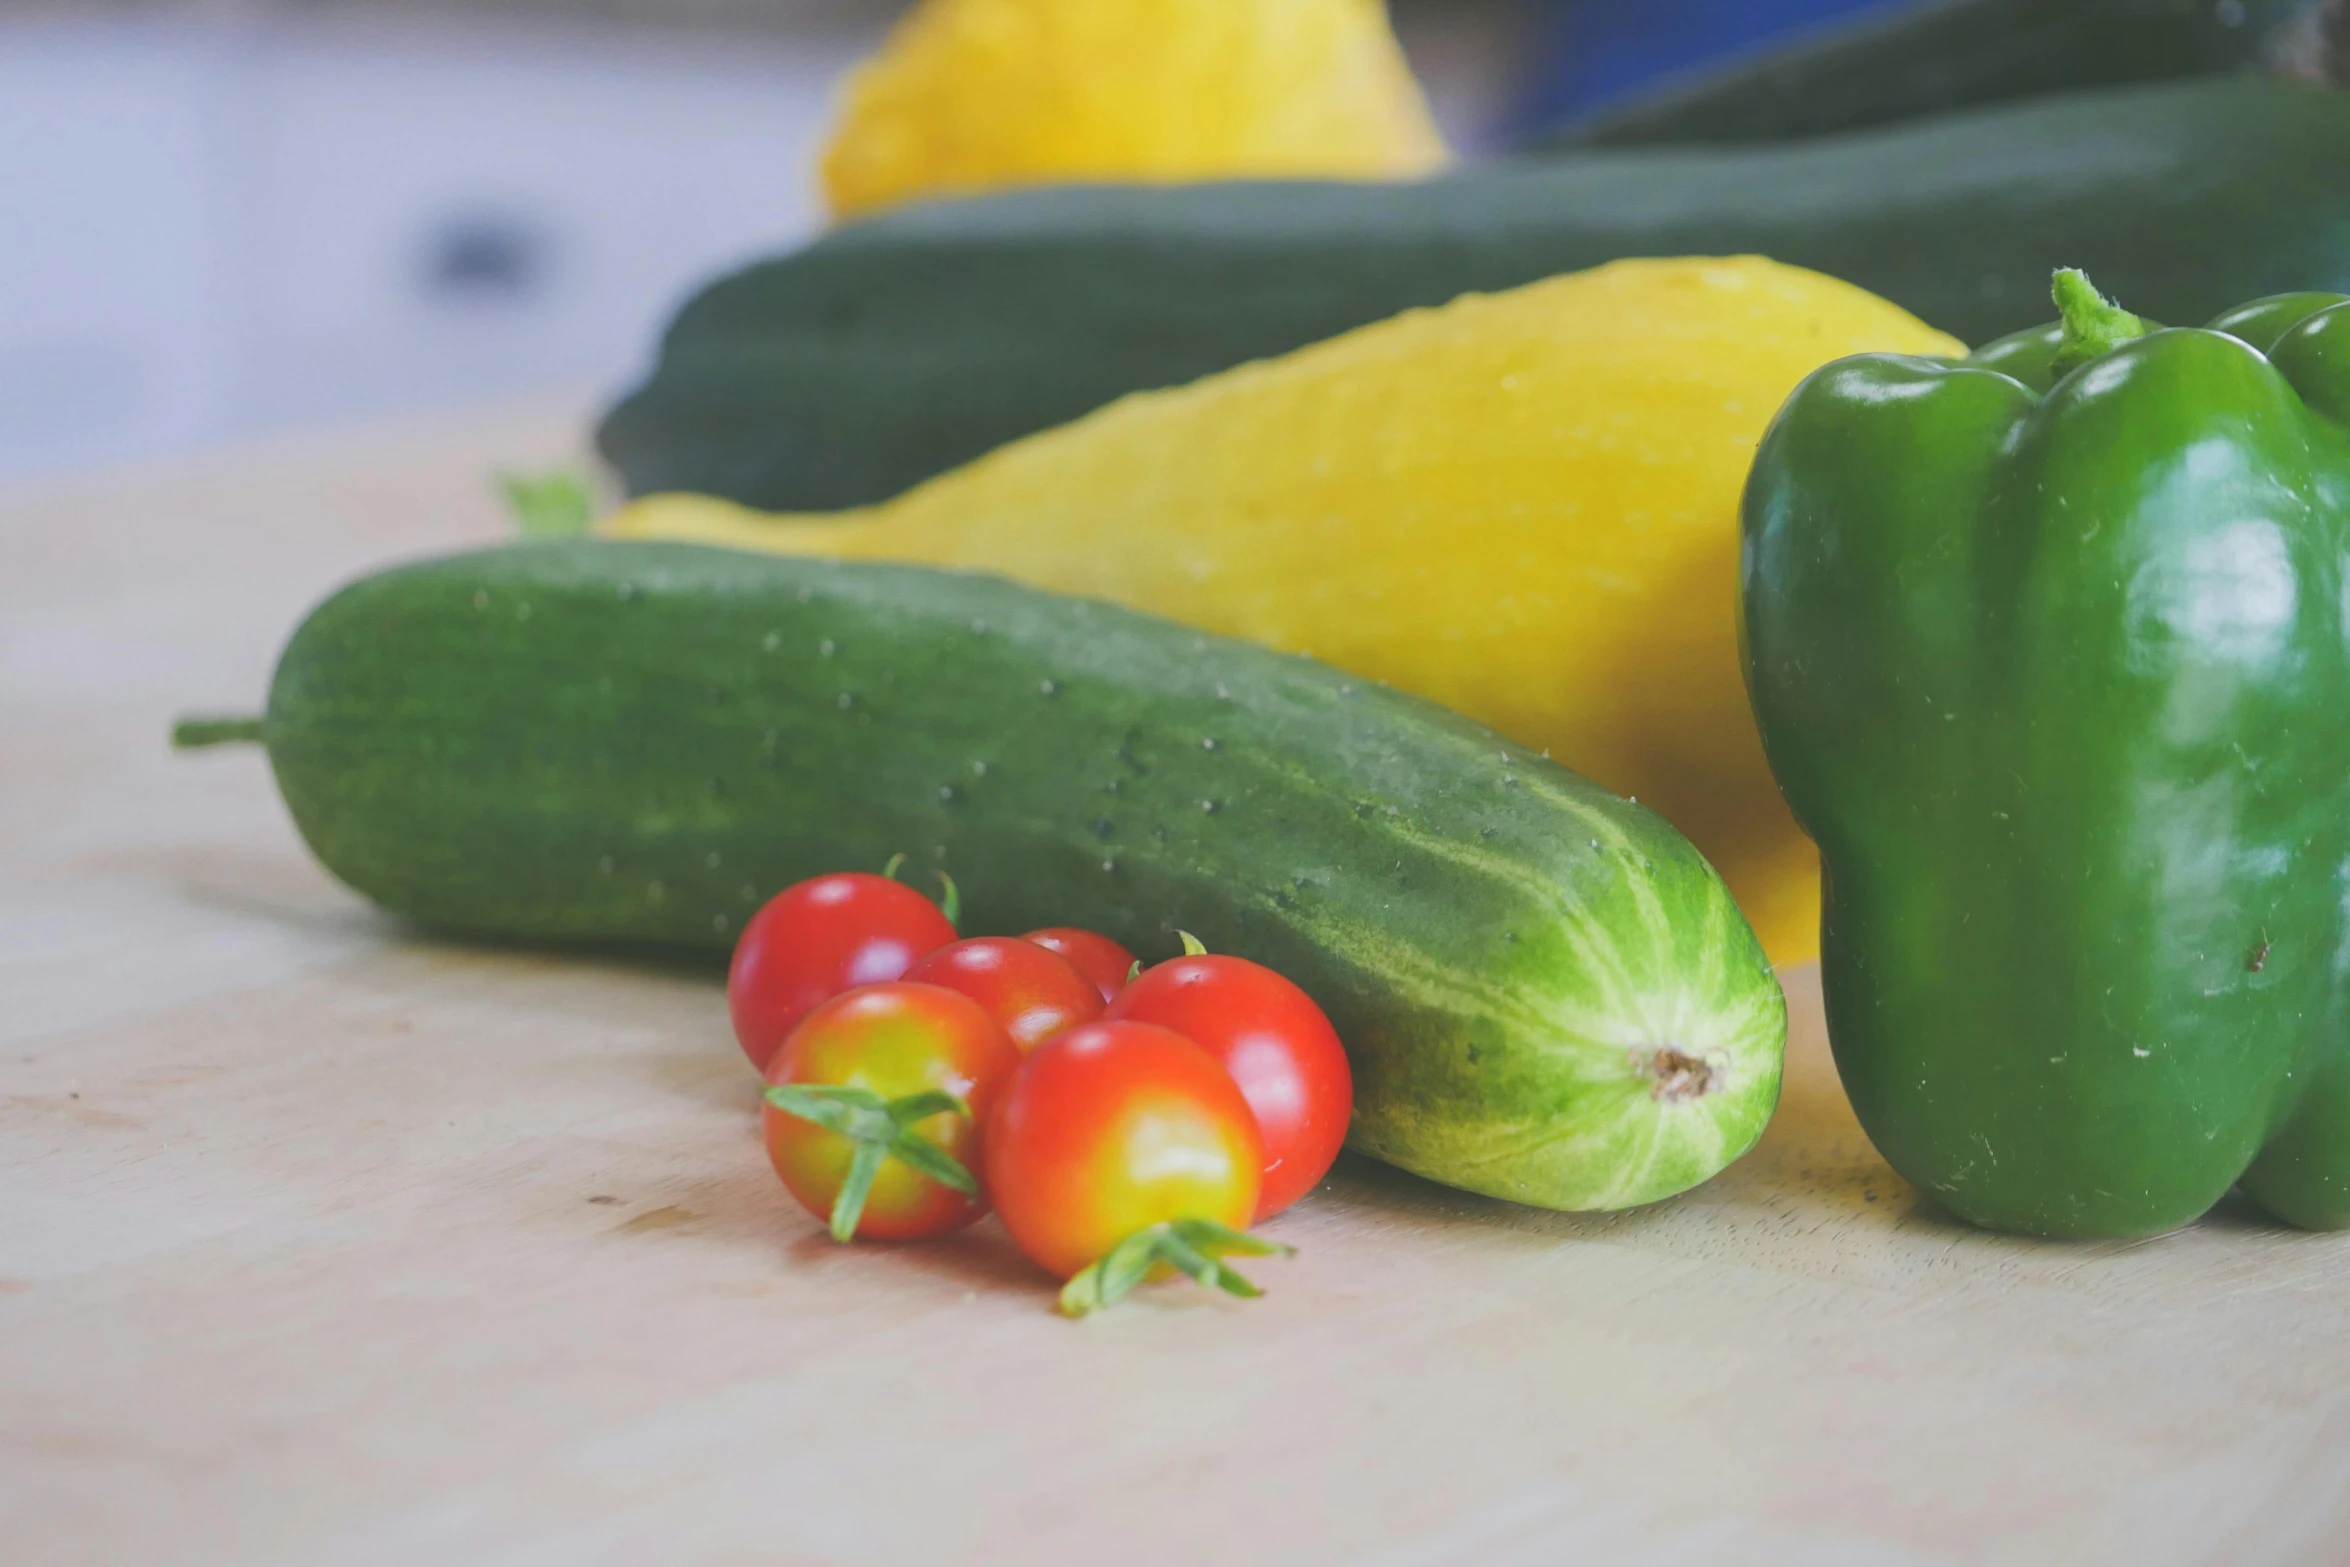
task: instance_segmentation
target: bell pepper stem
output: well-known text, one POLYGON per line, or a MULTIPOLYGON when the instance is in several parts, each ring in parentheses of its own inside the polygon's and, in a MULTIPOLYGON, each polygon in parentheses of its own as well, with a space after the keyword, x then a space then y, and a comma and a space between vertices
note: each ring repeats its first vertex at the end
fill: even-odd
POLYGON ((227 744, 263 743, 265 739, 265 720, 259 716, 188 718, 174 724, 171 740, 174 749, 195 749, 227 744))
POLYGON ((2052 294, 2064 327, 2063 340, 2053 360, 2053 368, 2060 378, 2144 335, 2150 330, 2144 321, 2104 297, 2080 269, 2058 269, 2052 280, 2052 294))

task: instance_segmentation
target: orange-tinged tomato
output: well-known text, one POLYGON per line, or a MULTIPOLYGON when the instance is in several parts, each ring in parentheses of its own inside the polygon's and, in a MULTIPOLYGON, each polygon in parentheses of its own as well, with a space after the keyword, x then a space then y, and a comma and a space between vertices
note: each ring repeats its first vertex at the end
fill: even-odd
POLYGON ((1268 1218, 1300 1198, 1327 1174, 1341 1149, 1352 1117, 1352 1082, 1349 1064, 1336 1032, 1322 1011, 1302 989, 1270 968, 1233 956, 1196 953, 1157 965, 1128 985, 1108 1008, 1107 1018, 1157 1024, 1183 1035, 1221 1062, 1233 1077, 1256 1116, 1267 1160, 1257 1218, 1268 1218))
MULTIPOLYGON (((882 1110, 867 1114, 867 1140, 887 1141, 893 1130, 917 1135, 976 1175, 981 1143, 979 1132, 1022 1060, 1017 1049, 986 1010, 964 995, 936 986, 901 981, 860 987, 813 1009, 775 1052, 766 1075, 770 1085, 865 1092, 879 1107, 941 1093, 965 1102, 969 1116, 943 1110, 891 1129, 882 1110)), ((852 1229, 868 1239, 913 1239, 944 1234, 967 1225, 987 1210, 985 1198, 955 1190, 885 1150, 852 1229)), ((770 1160, 786 1188, 810 1213, 830 1217, 851 1177, 859 1139, 768 1103, 762 1117, 770 1160)))
POLYGON ((1139 1023, 1093 1023, 1063 1033, 1033 1050, 994 1107, 984 1143, 988 1190, 1013 1238, 1027 1255, 1060 1278, 1079 1274, 1137 1232, 1171 1221, 1202 1220, 1243 1231, 1254 1216, 1261 1182, 1262 1150, 1254 1116, 1229 1074, 1199 1047, 1166 1029, 1139 1023))
POLYGON ((989 937, 960 940, 937 950, 913 966, 905 976, 909 981, 935 984, 969 996, 989 1012, 1024 1052, 1065 1029, 1098 1018, 1104 1005, 1096 986, 1060 955, 1025 939, 989 937))

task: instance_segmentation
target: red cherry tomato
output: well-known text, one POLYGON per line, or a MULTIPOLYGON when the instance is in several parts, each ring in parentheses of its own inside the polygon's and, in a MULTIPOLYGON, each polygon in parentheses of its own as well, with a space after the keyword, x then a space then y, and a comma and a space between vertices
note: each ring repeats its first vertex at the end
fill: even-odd
POLYGON ((1136 964, 1133 955, 1119 943, 1094 932, 1075 928, 1049 928, 1028 933, 1021 938, 1060 955, 1097 987, 1105 1003, 1113 999, 1126 983, 1136 964))
POLYGON ((957 938, 947 912, 913 889, 883 876, 844 872, 797 883, 767 903, 746 926, 734 952, 728 984, 729 1005, 736 1037, 753 1065, 763 1070, 785 1037, 816 1005, 857 986, 898 980, 922 957, 957 938))
POLYGON ((990 1013, 1023 1052, 1066 1029, 1100 1016, 1104 1004, 1092 982, 1054 952, 1022 939, 992 937, 961 940, 931 953, 907 972, 907 980, 938 985, 969 996, 990 1013))
POLYGON ((769 1159, 785 1186, 809 1212, 832 1219, 836 1238, 914 1239, 944 1234, 967 1225, 987 1210, 984 1198, 924 1173, 936 1163, 904 1139, 919 1138, 975 1178, 980 1128, 1021 1063, 1020 1053, 985 1010, 968 997, 936 986, 901 982, 865 986, 818 1005, 785 1040, 769 1064, 770 1099, 762 1114, 769 1159), (775 1089, 815 1090, 786 1098, 807 1108, 799 1114, 776 1103, 775 1089), (865 1188, 858 1191, 859 1144, 867 1144, 865 1188), (963 1101, 969 1115, 952 1110, 939 1096, 963 1101), (844 1215, 844 1187, 855 1194, 844 1215))
POLYGON ((1080 1312, 1108 1302, 1147 1274, 1173 1266, 1239 1294, 1256 1291, 1213 1260, 1227 1252, 1276 1250, 1241 1234, 1255 1214, 1263 1159, 1255 1119, 1230 1076, 1204 1051, 1170 1031, 1145 1024, 1104 1022, 1074 1028, 1036 1047, 1002 1095, 988 1125, 984 1148, 989 1192, 1014 1240, 1030 1258, 1071 1283, 1063 1308, 1080 1312))
POLYGON ((1221 1062, 1236 1082, 1257 1118, 1266 1158, 1257 1219, 1268 1217, 1298 1200, 1329 1171, 1345 1139, 1352 1110, 1352 1075, 1340 1041, 1325 1015, 1302 989, 1269 968, 1227 955, 1192 955, 1166 962, 1144 972, 1111 1003, 1105 1018, 1154 1024, 1181 1034, 1221 1062))

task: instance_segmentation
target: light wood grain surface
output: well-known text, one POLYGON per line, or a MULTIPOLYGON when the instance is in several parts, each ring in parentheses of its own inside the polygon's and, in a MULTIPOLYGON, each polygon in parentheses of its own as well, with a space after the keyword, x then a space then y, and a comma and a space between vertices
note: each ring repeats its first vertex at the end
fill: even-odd
POLYGON ((1274 1227, 1301 1255, 1260 1265, 1254 1305, 1172 1288, 1077 1325, 992 1225, 930 1247, 836 1249, 781 1196, 755 1142, 754 1096, 711 972, 448 946, 376 916, 308 860, 254 751, 172 757, 162 742, 174 714, 255 704, 284 633, 337 581, 388 559, 497 536, 485 473, 569 451, 581 410, 557 403, 0 499, 0 1552, 8 1564, 837 1563, 1725 1564, 2350 1562, 2350 1239, 2289 1234, 2230 1207, 2183 1234, 2133 1245, 2045 1246, 1973 1234, 1927 1207, 1875 1157, 1841 1101, 1802 971, 1787 1099, 1762 1149, 1699 1193, 1637 1214, 1584 1219, 1511 1208, 1354 1162, 1274 1227))

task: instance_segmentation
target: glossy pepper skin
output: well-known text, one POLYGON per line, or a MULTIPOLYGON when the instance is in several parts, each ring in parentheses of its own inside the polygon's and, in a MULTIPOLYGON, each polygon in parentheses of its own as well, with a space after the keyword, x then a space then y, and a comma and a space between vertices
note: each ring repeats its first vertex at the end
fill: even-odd
POLYGON ((2350 305, 2334 295, 2256 302, 2201 330, 2150 330, 2060 274, 2061 328, 2001 341, 1965 363, 1871 354, 1830 364, 1797 389, 1762 443, 1743 507, 1742 641, 1750 690, 1773 771, 1827 866, 1821 979, 1837 1067, 1867 1133, 1896 1169, 1960 1216, 1991 1228, 2066 1238, 2154 1234, 2192 1221, 2237 1183, 2274 1216, 2308 1228, 2350 1226, 2350 596, 2350 305))

